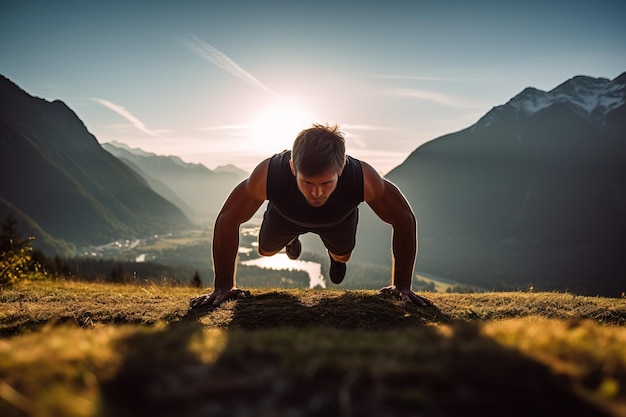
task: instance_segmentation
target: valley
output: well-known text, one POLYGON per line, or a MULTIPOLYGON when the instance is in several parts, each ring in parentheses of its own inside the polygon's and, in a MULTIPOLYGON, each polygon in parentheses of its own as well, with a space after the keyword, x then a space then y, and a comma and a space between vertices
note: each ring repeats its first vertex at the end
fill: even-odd
MULTIPOLYGON (((186 275, 173 277, 183 282, 191 278, 189 269, 196 269, 208 287, 212 282, 211 257, 212 233, 211 228, 202 228, 182 232, 151 236, 143 239, 121 239, 103 245, 80 247, 80 256, 92 260, 109 260, 126 263, 131 270, 133 264, 162 264, 171 267, 183 267, 186 275)), ((257 252, 258 222, 253 222, 241 226, 238 265, 238 282, 244 281, 247 287, 264 287, 266 282, 277 274, 284 275, 281 279, 289 284, 295 277, 299 277, 297 288, 327 288, 329 283, 325 275, 328 267, 323 253, 316 252, 317 247, 304 252, 299 260, 291 260, 282 252, 272 257, 260 257, 257 252), (308 277, 308 281, 303 281, 302 273, 308 277)), ((368 264, 357 258, 349 262, 349 279, 338 287, 354 289, 377 289, 387 285, 390 278, 391 270, 388 266, 368 264)), ((461 283, 426 273, 416 272, 414 283, 414 290, 446 293, 455 288, 462 288, 461 283)), ((463 287, 463 291, 481 292, 485 290, 478 287, 463 287)), ((132 276, 137 277, 137 271, 132 271, 132 276)), ((140 279, 145 277, 140 273, 140 279)))

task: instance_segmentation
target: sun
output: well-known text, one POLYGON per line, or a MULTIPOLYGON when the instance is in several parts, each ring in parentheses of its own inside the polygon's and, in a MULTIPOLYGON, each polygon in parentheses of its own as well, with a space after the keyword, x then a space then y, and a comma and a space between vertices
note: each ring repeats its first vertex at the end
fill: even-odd
POLYGON ((299 132, 312 126, 315 121, 307 111, 293 105, 284 105, 270 108, 263 111, 255 121, 252 128, 252 136, 259 149, 271 152, 278 152, 287 149, 291 149, 294 140, 299 132))

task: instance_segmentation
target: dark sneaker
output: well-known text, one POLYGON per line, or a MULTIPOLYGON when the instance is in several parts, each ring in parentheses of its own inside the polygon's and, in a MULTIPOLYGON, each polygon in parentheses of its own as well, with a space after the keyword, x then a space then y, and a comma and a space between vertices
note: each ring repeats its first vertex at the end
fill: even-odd
POLYGON ((302 247, 301 243, 297 237, 295 240, 286 246, 285 247, 286 253, 289 259, 293 260, 297 259, 300 255, 302 251, 302 247))
POLYGON ((335 261, 329 254, 330 258, 330 269, 329 273, 331 281, 335 284, 340 284, 343 280, 345 276, 346 272, 346 264, 341 262, 335 261))

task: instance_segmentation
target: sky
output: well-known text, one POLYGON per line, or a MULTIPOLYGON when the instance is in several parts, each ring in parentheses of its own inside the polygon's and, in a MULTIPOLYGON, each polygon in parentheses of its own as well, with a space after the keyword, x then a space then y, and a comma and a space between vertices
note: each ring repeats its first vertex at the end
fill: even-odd
POLYGON ((418 0, 352 1, 185 1, 65 1, 1 0, 0 5, 0 73, 30 94, 50 101, 62 100, 74 111, 100 143, 115 141, 161 155, 177 155, 187 162, 202 163, 211 169, 230 163, 250 172, 259 161, 290 147, 297 133, 315 123, 337 125, 345 135, 348 154, 368 162, 383 174, 402 163, 411 152, 429 140, 469 127, 495 106, 502 105, 529 86, 548 91, 578 74, 613 79, 626 70, 626 1, 534 1, 422 1, 418 0))

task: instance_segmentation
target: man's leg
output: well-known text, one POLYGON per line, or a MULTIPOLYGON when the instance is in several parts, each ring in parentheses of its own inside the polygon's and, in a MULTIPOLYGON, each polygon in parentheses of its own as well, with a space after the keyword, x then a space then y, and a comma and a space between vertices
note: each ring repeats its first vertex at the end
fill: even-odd
POLYGON ((331 228, 320 230, 319 234, 324 244, 328 251, 330 259, 330 269, 329 273, 331 281, 336 284, 341 283, 345 277, 346 269, 346 264, 350 258, 356 243, 356 230, 358 222, 358 211, 356 208, 353 213, 341 223, 331 228))
POLYGON ((300 255, 302 251, 302 245, 298 237, 297 237, 291 241, 285 246, 285 250, 287 255, 289 259, 293 260, 297 259, 300 255))
POLYGON ((330 257, 336 261, 336 262, 347 263, 351 257, 352 252, 349 253, 345 255, 337 255, 329 251, 329 253, 330 257))
POLYGON ((260 229, 258 243, 259 243, 258 252, 263 256, 272 256, 281 251, 285 247, 291 246, 291 255, 288 254, 290 257, 294 255, 297 248, 294 246, 300 243, 298 237, 303 232, 296 226, 285 220, 268 206, 268 208, 264 214, 263 221, 260 229))
POLYGON ((329 251, 330 259, 330 263, 329 274, 331 281, 335 284, 340 284, 345 277, 346 272, 347 268, 346 266, 347 258, 345 261, 341 260, 337 260, 336 258, 345 259, 347 256, 348 260, 351 254, 345 255, 341 257, 337 257, 329 251))
POLYGON ((330 264, 329 275, 332 282, 336 284, 340 284, 343 280, 345 276, 347 268, 346 265, 351 256, 352 252, 345 255, 336 255, 329 251, 330 260, 330 264))

